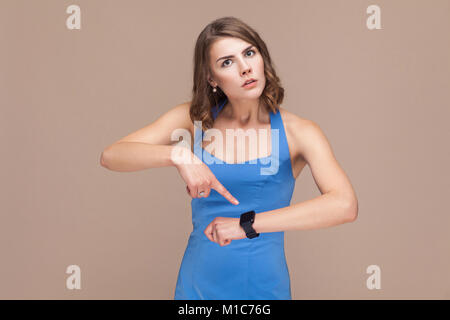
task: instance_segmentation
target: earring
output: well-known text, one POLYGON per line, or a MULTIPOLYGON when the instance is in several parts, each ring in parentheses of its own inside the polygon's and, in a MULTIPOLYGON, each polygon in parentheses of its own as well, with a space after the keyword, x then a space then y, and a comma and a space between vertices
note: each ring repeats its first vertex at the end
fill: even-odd
POLYGON ((215 86, 212 91, 215 92, 217 92, 217 90, 215 86))

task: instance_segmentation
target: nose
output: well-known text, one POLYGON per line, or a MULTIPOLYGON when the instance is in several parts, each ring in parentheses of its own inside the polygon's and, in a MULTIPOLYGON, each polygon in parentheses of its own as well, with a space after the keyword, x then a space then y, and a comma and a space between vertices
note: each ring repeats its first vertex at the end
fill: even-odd
POLYGON ((241 75, 243 75, 248 74, 252 72, 252 68, 251 67, 247 62, 243 61, 241 63, 241 75))
POLYGON ((250 66, 245 67, 244 69, 241 73, 241 75, 249 74, 251 73, 251 69, 250 66))

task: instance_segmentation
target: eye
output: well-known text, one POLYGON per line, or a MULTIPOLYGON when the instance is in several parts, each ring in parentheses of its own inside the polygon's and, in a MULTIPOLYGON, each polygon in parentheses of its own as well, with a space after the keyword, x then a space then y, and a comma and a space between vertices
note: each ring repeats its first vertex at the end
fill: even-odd
MULTIPOLYGON (((246 54, 247 57, 250 57, 255 55, 256 54, 255 50, 251 49, 247 51, 246 54), (248 52, 253 52, 253 54, 249 56, 248 54, 247 56, 247 53, 250 53, 248 52)), ((225 60, 222 64, 222 67, 227 66, 231 65, 229 64, 225 65, 225 64, 227 61, 231 61, 231 59, 229 59, 225 60)))
POLYGON ((255 52, 252 48, 251 50, 249 50, 245 53, 251 52, 255 53, 253 54, 252 55, 252 56, 256 53, 255 52))
MULTIPOLYGON (((228 61, 230 61, 232 60, 228 59, 226 60, 222 63, 222 67, 226 66, 228 66, 224 64, 228 61)), ((229 64, 228 63, 228 65, 229 65, 229 64)))

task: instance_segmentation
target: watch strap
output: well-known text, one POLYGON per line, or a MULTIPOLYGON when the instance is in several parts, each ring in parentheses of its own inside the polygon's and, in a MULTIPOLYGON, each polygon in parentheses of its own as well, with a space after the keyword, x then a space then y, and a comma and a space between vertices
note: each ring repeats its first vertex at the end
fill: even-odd
POLYGON ((247 238, 251 239, 259 236, 259 233, 256 232, 252 226, 254 222, 255 216, 255 212, 252 210, 241 214, 240 219, 240 224, 241 226, 244 230, 246 234, 247 238))

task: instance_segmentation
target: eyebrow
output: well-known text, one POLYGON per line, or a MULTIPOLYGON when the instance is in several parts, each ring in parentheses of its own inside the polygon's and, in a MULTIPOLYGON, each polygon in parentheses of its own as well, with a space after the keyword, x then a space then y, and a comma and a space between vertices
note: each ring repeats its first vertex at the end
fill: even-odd
MULTIPOLYGON (((216 60, 216 64, 219 60, 225 59, 232 58, 235 56, 233 55, 227 55, 229 56, 225 56, 220 58, 216 60)), ((250 46, 246 48, 241 52, 244 53, 248 50, 254 46, 252 45, 251 44, 250 46)))

